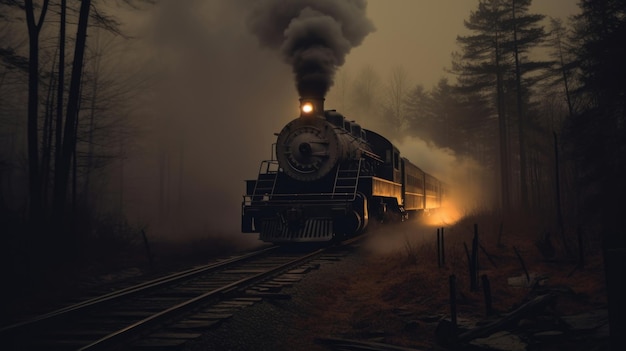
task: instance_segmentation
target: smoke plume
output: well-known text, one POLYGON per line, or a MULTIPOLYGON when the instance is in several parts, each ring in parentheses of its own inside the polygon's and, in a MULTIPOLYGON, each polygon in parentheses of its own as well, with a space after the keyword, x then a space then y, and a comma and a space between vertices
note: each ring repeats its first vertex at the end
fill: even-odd
POLYGON ((257 2, 248 19, 248 27, 258 38, 261 45, 280 51, 286 63, 292 66, 296 81, 296 86, 300 96, 323 97, 332 85, 335 72, 344 62, 346 56, 352 48, 360 45, 366 35, 375 30, 374 25, 365 15, 367 4, 365 0, 296 0, 292 1, 276 0, 264 0, 257 2))

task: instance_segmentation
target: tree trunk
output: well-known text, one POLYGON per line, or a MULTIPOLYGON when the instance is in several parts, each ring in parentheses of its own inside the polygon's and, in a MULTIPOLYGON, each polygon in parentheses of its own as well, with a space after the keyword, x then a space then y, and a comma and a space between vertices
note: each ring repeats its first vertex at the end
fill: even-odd
POLYGON ((80 88, 87 33, 87 27, 90 9, 91 0, 82 0, 81 4, 76 39, 74 57, 71 76, 63 138, 62 153, 60 159, 60 163, 56 164, 54 203, 54 216, 57 231, 62 228, 66 204, 67 189, 71 163, 76 145, 76 136, 75 131, 80 99, 80 88))
MULTIPOLYGON (((39 172, 38 137, 38 106, 39 72, 38 67, 39 63, 38 56, 38 52, 39 28, 35 26, 33 21, 28 20, 28 29, 30 41, 29 49, 28 108, 27 133, 28 154, 29 186, 30 216, 31 221, 40 221, 42 209, 41 202, 41 186, 39 172)), ((32 13, 28 17, 32 18, 32 13)))
MULTIPOLYGON (((53 110, 54 108, 54 101, 55 97, 53 88, 56 83, 55 75, 51 73, 50 77, 45 105, 46 107, 43 125, 42 140, 42 150, 40 170, 41 184, 42 184, 41 193, 43 212, 45 212, 46 202, 48 197, 49 179, 51 160, 52 146, 53 128, 52 128, 54 116, 53 110)), ((54 60, 52 67, 56 62, 54 60)), ((45 213, 41 214, 45 217, 45 213)))
MULTIPOLYGON (((87 199, 90 191, 91 174, 93 166, 94 152, 94 140, 95 120, 96 98, 98 93, 99 83, 99 79, 98 81, 99 74, 95 74, 93 78, 92 87, 92 95, 89 114, 88 141, 88 145, 87 158, 84 172, 83 197, 87 199)), ((100 56, 95 58, 94 68, 94 72, 98 72, 100 56)))
POLYGON ((525 122, 523 112, 523 106, 521 82, 521 73, 519 59, 519 53, 517 33, 515 6, 515 0, 512 0, 512 8, 513 30, 514 50, 515 68, 516 90, 517 109, 518 121, 519 156, 520 160, 520 181, 521 205, 523 210, 528 210, 529 206, 528 193, 526 155, 525 136, 525 122))
MULTIPOLYGON (((58 74, 57 97, 56 115, 55 136, 55 190, 59 179, 59 168, 61 164, 63 128, 63 113, 65 86, 65 51, 66 29, 66 0, 62 0, 61 4, 59 40, 59 59, 58 74)), ((56 189, 55 191, 55 206, 56 204, 56 189)), ((59 214, 54 213, 55 216, 59 214)))
POLYGON ((563 76, 564 87, 569 116, 571 119, 573 115, 573 108, 571 100, 571 94, 569 89, 568 78, 568 73, 565 66, 562 47, 560 32, 557 41, 558 39, 558 50, 562 76, 563 76))
POLYGON ((34 6, 32 0, 25 0, 24 7, 26 15, 29 38, 29 61, 28 84, 28 102, 27 125, 28 168, 29 172, 28 185, 29 183, 29 215, 31 223, 38 224, 42 218, 42 214, 43 210, 41 192, 41 183, 39 166, 38 137, 38 108, 39 100, 38 96, 39 82, 39 34, 47 11, 48 1, 44 1, 38 21, 35 23, 34 6))
POLYGON ((509 160, 509 154, 508 145, 506 112, 504 104, 504 93, 502 73, 502 69, 500 66, 500 49, 498 40, 499 38, 496 33, 495 62, 496 66, 497 93, 496 95, 499 126, 500 166, 501 184, 501 193, 502 207, 505 212, 510 209, 510 193, 509 160))

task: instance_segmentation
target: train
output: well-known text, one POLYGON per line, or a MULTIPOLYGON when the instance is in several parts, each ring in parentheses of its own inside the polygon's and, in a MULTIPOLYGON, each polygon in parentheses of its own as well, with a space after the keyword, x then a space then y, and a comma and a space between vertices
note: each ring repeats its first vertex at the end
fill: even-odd
POLYGON ((303 96, 300 100, 300 115, 285 125, 277 136, 270 159, 261 161, 257 178, 244 181, 246 185, 242 203, 241 232, 246 233, 259 233, 259 240, 276 244, 333 242, 362 234, 371 222, 404 221, 411 217, 438 209, 444 204, 448 190, 446 184, 402 156, 398 148, 389 140, 376 132, 362 128, 358 123, 349 120, 335 110, 324 110, 324 98, 303 96))

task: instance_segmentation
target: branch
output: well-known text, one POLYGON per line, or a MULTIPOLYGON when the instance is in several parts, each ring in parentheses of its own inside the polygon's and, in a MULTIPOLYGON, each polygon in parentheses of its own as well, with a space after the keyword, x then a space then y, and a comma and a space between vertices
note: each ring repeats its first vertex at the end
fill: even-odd
POLYGON ((122 37, 128 40, 128 37, 123 34, 119 28, 120 23, 112 17, 109 16, 100 11, 96 6, 92 6, 92 12, 91 17, 95 22, 94 26, 100 27, 106 30, 122 37))

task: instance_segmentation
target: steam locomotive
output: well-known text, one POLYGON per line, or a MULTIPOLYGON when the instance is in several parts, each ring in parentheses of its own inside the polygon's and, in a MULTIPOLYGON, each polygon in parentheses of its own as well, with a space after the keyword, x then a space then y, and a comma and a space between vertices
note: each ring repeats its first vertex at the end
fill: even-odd
POLYGON ((300 116, 285 125, 278 135, 271 159, 261 162, 257 179, 246 180, 246 191, 242 204, 242 233, 260 233, 260 240, 273 243, 322 242, 340 240, 362 233, 366 228, 371 218, 379 221, 406 220, 409 215, 432 210, 440 207, 446 194, 446 185, 401 156, 399 150, 388 139, 349 120, 334 110, 324 110, 324 98, 300 98, 300 116))

